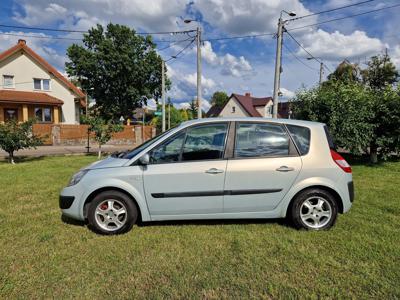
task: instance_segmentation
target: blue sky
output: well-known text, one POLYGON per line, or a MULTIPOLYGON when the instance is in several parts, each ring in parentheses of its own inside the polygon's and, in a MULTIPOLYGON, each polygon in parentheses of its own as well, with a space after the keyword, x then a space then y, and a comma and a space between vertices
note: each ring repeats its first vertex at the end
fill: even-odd
MULTIPOLYGON (((72 0, 2 0, 0 6, 0 24, 79 30, 86 30, 98 23, 105 25, 109 22, 124 24, 142 32, 171 31, 194 29, 196 25, 183 23, 183 18, 195 18, 202 29, 204 42, 202 47, 203 67, 203 96, 208 100, 215 90, 225 90, 228 94, 249 92, 256 96, 270 96, 272 93, 276 40, 271 36, 216 41, 215 38, 272 33, 276 31, 276 25, 280 10, 295 11, 299 16, 360 2, 362 0, 318 0, 314 1, 284 0, 133 0, 92 0, 88 1, 72 0)), ((381 53, 386 47, 397 66, 400 66, 400 45, 397 30, 400 25, 400 6, 361 16, 292 31, 290 32, 303 46, 316 57, 321 58, 326 65, 325 76, 341 61, 346 59, 363 65, 369 56, 381 53)), ((56 33, 0 27, 0 52, 16 43, 19 38, 24 38, 31 47, 62 72, 67 58, 65 53, 68 46, 74 42, 79 43, 80 33, 56 33), (79 40, 58 40, 45 38, 55 36, 79 40), (44 38, 28 37, 39 36, 44 38)), ((305 86, 310 87, 318 82, 319 62, 306 60, 307 55, 286 33, 284 37, 283 60, 283 70, 281 82, 281 90, 285 98, 290 98, 294 92, 305 86)), ((178 107, 184 107, 196 96, 196 53, 194 48, 189 47, 179 59, 168 62, 168 74, 174 84, 168 95, 178 107)), ((287 23, 287 29, 303 26, 399 4, 398 0, 378 0, 341 10, 309 17, 287 23)), ((178 43, 159 53, 166 59, 179 52, 187 43, 178 43)), ((184 36, 157 36, 153 39, 167 41, 187 38, 184 36)), ((159 48, 165 47, 169 43, 159 43, 159 48)), ((208 108, 208 103, 204 101, 204 109, 208 108)))

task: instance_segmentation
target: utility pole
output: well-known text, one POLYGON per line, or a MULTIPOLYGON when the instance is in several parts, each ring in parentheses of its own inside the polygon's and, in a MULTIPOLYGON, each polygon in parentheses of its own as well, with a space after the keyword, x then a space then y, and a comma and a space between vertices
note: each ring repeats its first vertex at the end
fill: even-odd
POLYGON ((198 119, 201 119, 202 117, 201 104, 201 72, 202 74, 201 67, 201 31, 199 25, 197 28, 197 34, 196 38, 197 42, 197 99, 198 115, 198 119))
MULTIPOLYGON (((89 114, 88 109, 89 108, 88 101, 88 96, 86 91, 85 96, 85 104, 86 108, 84 109, 86 109, 85 114, 86 112, 86 120, 88 123, 88 118, 89 114)), ((86 149, 87 147, 87 153, 91 152, 90 151, 90 135, 89 128, 88 126, 87 135, 87 144, 86 149)))
POLYGON ((170 129, 171 124, 170 120, 171 122, 171 114, 170 116, 171 108, 171 103, 169 103, 168 106, 168 129, 170 129))
POLYGON ((162 61, 162 132, 165 132, 166 128, 166 124, 165 107, 165 63, 163 59, 162 61))
MULTIPOLYGON (((282 49, 283 27, 284 23, 282 20, 282 12, 278 22, 277 41, 276 57, 275 68, 274 86, 273 97, 273 118, 277 118, 278 114, 279 91, 280 87, 280 83, 281 63, 282 49)), ((265 111, 265 115, 267 115, 266 113, 265 111)))
POLYGON ((320 63, 320 72, 319 76, 320 74, 319 81, 319 85, 323 84, 322 83, 323 77, 323 65, 324 67, 322 60, 320 63))

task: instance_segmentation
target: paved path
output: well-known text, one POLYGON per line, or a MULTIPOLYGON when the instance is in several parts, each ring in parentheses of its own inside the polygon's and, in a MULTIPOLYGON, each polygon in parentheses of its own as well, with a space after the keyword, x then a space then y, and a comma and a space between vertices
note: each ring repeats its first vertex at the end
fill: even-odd
MULTIPOLYGON (((72 155, 77 154, 85 154, 87 150, 84 146, 40 146, 35 149, 26 149, 15 152, 15 157, 27 157, 25 156, 33 157, 53 155, 63 155, 68 154, 72 155)), ((103 145, 102 148, 102 152, 107 153, 111 153, 117 151, 121 151, 131 149, 135 147, 135 145, 103 145)), ((97 145, 91 145, 90 153, 97 153, 98 147, 97 145)), ((0 159, 8 156, 9 155, 5 152, 0 149, 0 159)))

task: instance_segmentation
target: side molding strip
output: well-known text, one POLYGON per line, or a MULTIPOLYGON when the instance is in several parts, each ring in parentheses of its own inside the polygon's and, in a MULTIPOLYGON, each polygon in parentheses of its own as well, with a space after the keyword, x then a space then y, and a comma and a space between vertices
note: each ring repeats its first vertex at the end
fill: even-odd
POLYGON ((151 194, 153 198, 168 198, 189 197, 200 197, 215 196, 232 195, 230 196, 237 195, 244 195, 257 194, 274 193, 282 191, 282 189, 250 189, 248 190, 236 190, 214 191, 203 191, 195 192, 197 191, 192 192, 172 193, 153 193, 151 194))

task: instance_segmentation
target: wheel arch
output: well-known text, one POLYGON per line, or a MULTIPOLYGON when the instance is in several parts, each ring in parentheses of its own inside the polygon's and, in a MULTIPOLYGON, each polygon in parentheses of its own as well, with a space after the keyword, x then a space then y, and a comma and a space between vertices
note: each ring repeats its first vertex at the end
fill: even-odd
POLYGON ((330 187, 323 185, 313 185, 305 187, 297 192, 291 199, 286 209, 285 216, 288 216, 288 212, 289 212, 297 196, 304 191, 310 189, 319 189, 324 190, 330 193, 334 198, 334 199, 338 206, 338 212, 342 214, 344 209, 343 202, 342 198, 341 197, 337 191, 330 187))
POLYGON ((83 215, 86 221, 87 217, 87 214, 89 205, 97 195, 103 192, 108 191, 117 191, 122 193, 129 197, 132 201, 136 207, 138 211, 138 222, 142 222, 142 211, 138 202, 132 194, 121 188, 112 186, 108 186, 106 187, 102 187, 95 190, 91 192, 84 202, 83 211, 83 215))

